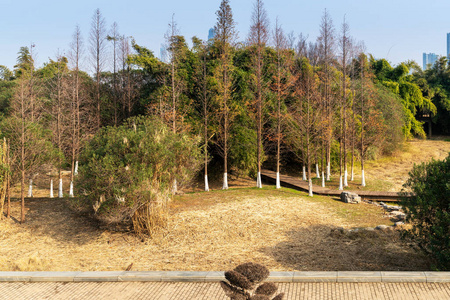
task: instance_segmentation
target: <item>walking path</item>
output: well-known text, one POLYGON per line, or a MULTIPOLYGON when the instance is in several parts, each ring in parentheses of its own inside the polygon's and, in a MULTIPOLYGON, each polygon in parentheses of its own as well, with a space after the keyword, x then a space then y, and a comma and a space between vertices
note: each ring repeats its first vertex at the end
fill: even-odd
MULTIPOLYGON (((0 272, 0 299, 178 299, 227 299, 224 294, 218 282, 224 279, 223 272, 127 272, 0 272)), ((384 299, 388 300, 403 299, 450 299, 450 272, 339 272, 272 272, 267 281, 277 282, 279 292, 285 293, 285 299, 384 299)))
MULTIPOLYGON (((361 191, 363 190, 356 191, 344 190, 349 192, 353 192, 359 195, 362 199, 367 200, 379 200, 398 201, 402 197, 396 192, 369 191, 361 191)), ((304 191, 308 191, 308 182, 286 175, 280 174, 280 181, 281 185, 295 189, 304 191)), ((330 196, 337 196, 339 197, 342 191, 325 188, 313 184, 313 192, 314 194, 330 196)), ((262 177, 268 181, 275 183, 276 179, 276 172, 263 169, 261 172, 262 177)))

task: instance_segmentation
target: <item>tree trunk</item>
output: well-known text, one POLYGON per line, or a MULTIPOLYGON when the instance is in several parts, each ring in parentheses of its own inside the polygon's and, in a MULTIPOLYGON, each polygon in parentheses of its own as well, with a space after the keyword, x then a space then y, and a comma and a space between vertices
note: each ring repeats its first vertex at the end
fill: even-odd
POLYGON ((10 218, 11 208, 10 202, 11 188, 11 182, 10 184, 11 178, 11 173, 10 154, 10 149, 9 142, 8 140, 7 157, 7 164, 9 168, 8 170, 7 181, 7 216, 8 220, 10 218))
POLYGON ((49 196, 50 198, 54 198, 53 187, 53 179, 51 179, 50 186, 50 192, 49 196))

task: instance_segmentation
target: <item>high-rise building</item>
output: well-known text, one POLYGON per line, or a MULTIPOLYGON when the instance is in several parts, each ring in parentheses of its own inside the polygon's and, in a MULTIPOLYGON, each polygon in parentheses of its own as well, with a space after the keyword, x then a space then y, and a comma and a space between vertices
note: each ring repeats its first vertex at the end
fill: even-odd
POLYGON ((437 55, 434 53, 423 53, 423 70, 426 70, 429 66, 433 66, 434 64, 438 59, 438 55, 437 55))
POLYGON ((447 50, 446 55, 448 59, 450 56, 450 33, 447 33, 447 50))
POLYGON ((167 48, 165 44, 161 44, 160 51, 160 60, 163 62, 167 62, 167 48))
POLYGON ((214 28, 210 28, 209 30, 208 37, 208 41, 212 40, 213 39, 214 39, 216 32, 215 34, 215 30, 214 28))

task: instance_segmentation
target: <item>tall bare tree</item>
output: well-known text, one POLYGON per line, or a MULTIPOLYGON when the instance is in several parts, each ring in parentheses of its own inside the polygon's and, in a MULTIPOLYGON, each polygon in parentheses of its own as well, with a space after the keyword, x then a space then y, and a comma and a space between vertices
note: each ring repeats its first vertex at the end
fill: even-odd
POLYGON ((9 139, 11 152, 10 159, 12 168, 15 172, 12 172, 11 183, 15 183, 20 181, 21 189, 21 222, 25 222, 25 179, 27 178, 31 180, 42 164, 50 154, 47 147, 47 141, 42 127, 40 123, 42 110, 35 108, 43 106, 38 101, 40 98, 38 92, 42 90, 39 87, 40 83, 30 70, 34 68, 34 60, 28 48, 23 46, 19 53, 18 63, 15 71, 17 78, 13 96, 11 100, 11 116, 3 121, 2 130, 9 139), (33 91, 34 102, 30 101, 30 91, 33 91))
POLYGON ((218 86, 220 95, 221 111, 220 117, 221 121, 220 132, 220 140, 219 147, 221 148, 224 160, 224 166, 223 189, 228 189, 228 182, 227 178, 228 166, 228 156, 229 146, 228 141, 229 135, 229 103, 231 91, 231 73, 233 68, 232 63, 232 46, 237 36, 235 29, 235 25, 231 8, 229 4, 229 0, 222 0, 219 9, 216 13, 217 17, 217 22, 215 26, 215 42, 219 50, 220 60, 219 66, 216 70, 216 75, 218 79, 218 86))
POLYGON ((51 70, 50 78, 47 78, 47 83, 48 93, 51 103, 51 108, 53 140, 59 153, 57 167, 58 165, 58 180, 59 184, 58 195, 59 199, 63 197, 62 177, 62 168, 64 160, 64 155, 70 147, 71 141, 65 139, 70 133, 72 128, 71 109, 72 99, 71 97, 68 74, 67 58, 57 54, 56 61, 51 60, 44 68, 52 69, 51 70))
POLYGON ((124 118, 128 118, 131 117, 134 106, 134 98, 136 97, 138 90, 135 83, 135 75, 128 59, 131 54, 132 54, 130 45, 130 41, 129 37, 123 36, 120 38, 119 51, 119 59, 121 66, 121 74, 120 78, 121 82, 121 90, 120 94, 122 103, 121 104, 123 111, 122 113, 124 118))
POLYGON ((344 187, 348 186, 348 182, 347 177, 348 177, 347 162, 347 108, 348 104, 347 81, 348 79, 347 74, 348 60, 350 57, 350 53, 351 49, 349 33, 349 26, 345 19, 345 15, 341 30, 341 36, 339 40, 339 45, 341 52, 341 56, 340 60, 342 75, 341 79, 342 85, 342 95, 340 103, 340 115, 341 119, 340 130, 340 139, 339 162, 340 169, 339 186, 339 190, 343 190, 343 186, 344 187), (342 168, 344 171, 344 178, 342 175, 342 168))
POLYGON ((110 33, 106 38, 107 40, 112 42, 113 46, 112 48, 113 52, 112 62, 113 68, 113 75, 112 73, 113 78, 112 91, 114 118, 114 125, 117 126, 118 124, 118 98, 117 73, 117 64, 118 50, 120 39, 120 37, 118 29, 118 25, 115 21, 111 26, 110 33))
POLYGON ((69 194, 73 196, 73 185, 74 177, 78 171, 78 156, 81 144, 81 97, 80 66, 83 55, 83 41, 80 28, 77 25, 72 36, 72 40, 70 47, 69 59, 72 66, 72 84, 71 82, 72 90, 72 94, 71 117, 72 121, 71 140, 71 173, 70 192, 69 194))
POLYGON ((322 80, 323 84, 323 99, 325 107, 324 121, 326 130, 325 131, 325 139, 324 144, 326 151, 325 155, 326 167, 326 180, 329 182, 331 174, 331 144, 333 133, 333 100, 331 88, 332 84, 332 77, 331 75, 333 62, 335 55, 335 31, 331 17, 325 8, 320 25, 320 35, 318 38, 317 42, 319 46, 320 54, 320 64, 323 70, 323 76, 322 80))
POLYGON ((276 94, 276 135, 277 150, 276 183, 276 188, 280 188, 280 171, 281 147, 283 134, 282 130, 284 115, 283 117, 282 109, 284 105, 284 101, 289 91, 292 77, 289 71, 292 62, 290 53, 288 50, 288 42, 282 28, 279 24, 277 18, 275 29, 273 35, 273 43, 275 47, 276 55, 276 68, 274 84, 273 83, 272 89, 276 94))
POLYGON ((98 130, 101 126, 101 109, 102 105, 101 92, 100 90, 101 86, 101 74, 104 69, 106 58, 105 51, 106 53, 106 22, 99 9, 96 9, 92 18, 91 25, 90 36, 89 40, 90 48, 91 61, 95 78, 95 92, 96 114, 96 125, 98 130))
POLYGON ((264 66, 264 54, 266 45, 269 39, 269 22, 265 8, 262 0, 256 0, 253 9, 249 38, 249 45, 252 52, 253 71, 255 76, 255 97, 256 119, 257 141, 257 187, 262 189, 261 174, 261 164, 263 149, 262 131, 263 127, 263 119, 262 110, 265 103, 265 96, 264 89, 266 84, 263 72, 264 66))

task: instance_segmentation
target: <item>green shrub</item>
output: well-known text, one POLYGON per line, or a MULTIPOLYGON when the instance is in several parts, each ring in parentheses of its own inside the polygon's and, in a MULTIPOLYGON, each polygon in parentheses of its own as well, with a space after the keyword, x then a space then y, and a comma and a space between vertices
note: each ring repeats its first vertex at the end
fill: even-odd
POLYGON ((450 155, 442 161, 433 161, 414 166, 413 170, 409 174, 410 177, 404 185, 404 193, 408 192, 412 192, 416 195, 408 198, 405 197, 402 204, 407 214, 407 220, 411 222, 413 226, 406 234, 416 240, 419 246, 436 261, 436 268, 443 270, 450 270, 450 165, 450 155))
POLYGON ((167 214, 167 204, 174 182, 181 186, 190 180, 195 174, 199 167, 200 159, 199 139, 182 133, 176 134, 160 121, 155 119, 141 117, 128 120, 124 126, 104 128, 96 134, 81 154, 80 161, 80 173, 77 179, 77 185, 80 197, 79 206, 87 208, 93 208, 96 218, 108 224, 128 223, 133 225, 134 230, 139 234, 151 234, 154 229, 165 225, 167 214))

